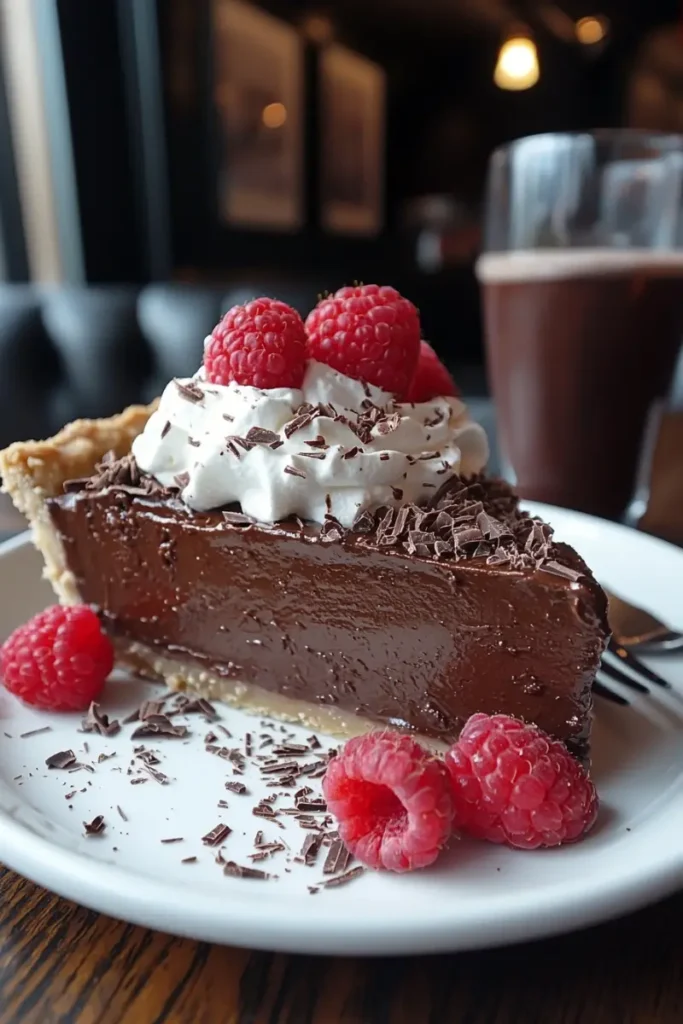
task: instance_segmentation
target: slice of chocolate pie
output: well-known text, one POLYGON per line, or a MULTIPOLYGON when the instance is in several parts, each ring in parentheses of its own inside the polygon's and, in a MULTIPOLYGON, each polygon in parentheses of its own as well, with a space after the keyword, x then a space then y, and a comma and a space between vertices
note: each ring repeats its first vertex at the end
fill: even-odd
POLYGON ((50 441, 14 444, 0 455, 4 487, 29 520, 59 600, 96 606, 123 662, 174 687, 342 736, 381 722, 451 742, 468 716, 479 711, 510 714, 534 722, 582 756, 587 752, 592 711, 591 686, 607 636, 605 597, 586 566, 573 549, 553 541, 551 528, 522 512, 507 485, 479 475, 487 456, 485 437, 456 397, 438 398, 419 404, 401 404, 380 390, 311 361, 300 388, 261 389, 197 377, 169 384, 157 408, 133 408, 110 420, 74 422, 50 441))

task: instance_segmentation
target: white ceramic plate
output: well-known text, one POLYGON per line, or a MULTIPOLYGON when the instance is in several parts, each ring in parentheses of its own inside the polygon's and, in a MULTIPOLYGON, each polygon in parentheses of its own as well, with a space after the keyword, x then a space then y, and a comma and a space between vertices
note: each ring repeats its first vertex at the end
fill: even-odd
MULTIPOLYGON (((599 822, 588 840, 559 850, 525 853, 460 841, 431 869, 406 876, 367 873, 347 885, 310 895, 307 887, 322 879, 321 868, 288 863, 284 853, 259 866, 280 876, 267 881, 225 877, 201 837, 221 821, 233 828, 222 854, 244 865, 259 827, 268 839, 283 838, 296 854, 307 833, 289 816, 283 830, 251 814, 256 799, 273 792, 247 773, 250 796, 233 795, 223 787, 231 766, 205 751, 203 739, 211 727, 196 715, 186 718, 192 732, 188 740, 143 741, 158 750, 170 783, 131 785, 132 725, 112 739, 79 733, 80 716, 36 713, 0 690, 0 860, 40 884, 89 907, 135 923, 205 940, 280 951, 337 954, 394 954, 469 949, 550 935, 624 913, 675 890, 683 881, 683 657, 651 661, 680 691, 638 698, 626 709, 599 701, 594 737, 594 774, 603 800, 599 822), (44 766, 47 755, 69 747, 96 771, 50 771, 44 766), (100 837, 84 837, 82 824, 103 813, 107 827, 100 837), (22 738, 21 734, 47 725, 52 731, 22 738), (116 751, 115 757, 98 763, 99 753, 116 751), (182 843, 161 844, 162 838, 183 837, 182 843)), ((683 628, 683 551, 632 531, 578 514, 539 505, 536 510, 557 527, 558 535, 580 549, 603 583, 683 628)), ((24 536, 0 547, 0 638, 53 599, 39 577, 39 559, 24 536)), ((111 683, 103 705, 110 714, 124 716, 145 696, 140 684, 124 680, 111 683)), ((258 722, 226 707, 221 720, 235 737, 227 745, 242 745, 245 731, 259 732, 258 722)))

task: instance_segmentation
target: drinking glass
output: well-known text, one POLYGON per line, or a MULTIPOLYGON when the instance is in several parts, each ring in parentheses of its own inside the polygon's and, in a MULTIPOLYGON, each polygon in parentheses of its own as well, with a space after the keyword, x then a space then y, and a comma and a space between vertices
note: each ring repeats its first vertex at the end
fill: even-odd
POLYGON ((683 321, 683 137, 624 130, 588 133, 547 134, 520 139, 496 151, 490 160, 483 251, 476 267, 483 298, 488 370, 498 418, 501 453, 521 496, 620 519, 632 498, 644 441, 659 399, 666 395, 679 351, 683 321))

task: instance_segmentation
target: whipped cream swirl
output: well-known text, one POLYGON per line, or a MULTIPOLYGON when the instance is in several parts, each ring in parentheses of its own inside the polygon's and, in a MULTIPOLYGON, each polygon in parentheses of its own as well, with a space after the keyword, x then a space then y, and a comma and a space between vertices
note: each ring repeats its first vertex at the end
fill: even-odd
POLYGON ((428 501, 450 475, 479 473, 488 459, 488 445, 483 428, 469 420, 465 405, 459 399, 442 397, 421 404, 402 404, 380 389, 346 377, 326 365, 311 361, 301 389, 262 390, 232 383, 224 387, 204 381, 201 370, 193 379, 173 381, 165 388, 158 407, 131 449, 140 468, 166 487, 179 487, 183 501, 195 511, 208 511, 237 501, 245 514, 261 522, 274 522, 292 515, 323 524, 327 512, 348 529, 362 510, 428 501))

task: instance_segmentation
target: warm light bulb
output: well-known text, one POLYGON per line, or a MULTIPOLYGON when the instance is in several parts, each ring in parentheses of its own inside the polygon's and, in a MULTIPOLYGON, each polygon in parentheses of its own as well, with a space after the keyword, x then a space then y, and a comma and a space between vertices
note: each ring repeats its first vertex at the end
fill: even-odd
POLYGON ((586 45, 592 45, 600 42, 605 38, 606 32, 606 24, 604 19, 597 17, 590 16, 581 18, 575 25, 576 36, 579 42, 586 45))
POLYGON ((265 106, 262 111, 261 116, 262 122, 265 127, 271 129, 275 129, 281 127, 285 124, 287 117, 287 111, 285 105, 279 102, 273 102, 265 106))
POLYGON ((509 90, 522 90, 530 88, 538 82, 540 75, 538 56, 536 46, 533 40, 527 37, 520 36, 508 39, 501 47, 494 73, 494 82, 499 88, 509 90))

